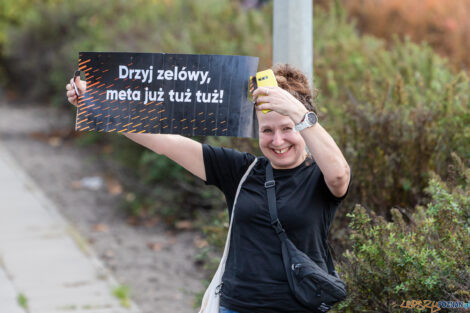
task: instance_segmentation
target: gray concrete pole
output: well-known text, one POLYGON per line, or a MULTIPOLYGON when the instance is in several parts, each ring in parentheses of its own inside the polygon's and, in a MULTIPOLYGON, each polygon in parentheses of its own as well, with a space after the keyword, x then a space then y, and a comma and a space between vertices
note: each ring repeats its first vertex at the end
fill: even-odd
POLYGON ((273 63, 288 63, 294 65, 305 73, 309 79, 312 87, 313 85, 313 0, 274 0, 273 19, 273 63))

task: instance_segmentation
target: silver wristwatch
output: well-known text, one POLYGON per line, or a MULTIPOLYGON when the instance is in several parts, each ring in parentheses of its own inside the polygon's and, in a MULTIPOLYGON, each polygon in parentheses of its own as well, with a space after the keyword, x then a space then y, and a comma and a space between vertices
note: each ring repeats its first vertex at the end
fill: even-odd
POLYGON ((303 130, 316 124, 318 120, 318 119, 317 115, 313 112, 307 112, 301 122, 295 125, 295 130, 299 132, 303 130))

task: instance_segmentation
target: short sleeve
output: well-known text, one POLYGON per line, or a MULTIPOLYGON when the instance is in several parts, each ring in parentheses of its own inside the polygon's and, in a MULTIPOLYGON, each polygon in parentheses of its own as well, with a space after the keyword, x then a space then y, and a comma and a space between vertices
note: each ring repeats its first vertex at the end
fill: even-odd
POLYGON ((251 163, 255 158, 255 156, 248 153, 244 153, 233 149, 210 146, 212 145, 203 144, 203 155, 206 177, 206 185, 213 185, 219 188, 224 194, 230 198, 234 197, 240 180, 251 163))

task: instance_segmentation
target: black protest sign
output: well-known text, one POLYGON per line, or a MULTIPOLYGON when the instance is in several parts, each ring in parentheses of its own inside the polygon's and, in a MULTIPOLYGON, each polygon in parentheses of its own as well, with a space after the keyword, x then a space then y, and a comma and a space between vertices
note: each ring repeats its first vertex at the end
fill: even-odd
POLYGON ((79 68, 85 75, 88 90, 79 97, 76 124, 76 129, 83 131, 180 134, 188 136, 201 135, 248 137, 257 137, 256 120, 253 105, 247 98, 247 92, 250 75, 256 74, 258 58, 245 56, 168 54, 160 53, 114 53, 80 52, 79 57, 79 68))

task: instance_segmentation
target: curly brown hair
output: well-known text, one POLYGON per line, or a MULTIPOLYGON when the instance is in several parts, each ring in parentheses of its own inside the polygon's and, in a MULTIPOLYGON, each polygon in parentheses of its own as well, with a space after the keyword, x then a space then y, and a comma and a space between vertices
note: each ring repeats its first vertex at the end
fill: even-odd
POLYGON ((317 112, 314 101, 317 92, 312 92, 309 81, 305 75, 298 69, 291 65, 287 64, 276 64, 272 69, 274 73, 279 87, 289 92, 303 104, 310 111, 317 112))

